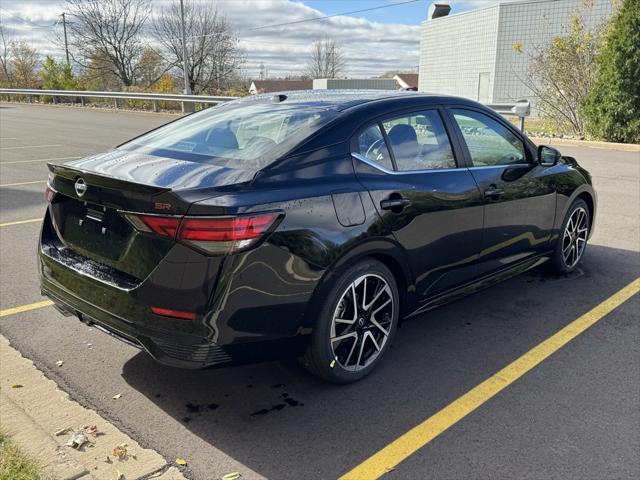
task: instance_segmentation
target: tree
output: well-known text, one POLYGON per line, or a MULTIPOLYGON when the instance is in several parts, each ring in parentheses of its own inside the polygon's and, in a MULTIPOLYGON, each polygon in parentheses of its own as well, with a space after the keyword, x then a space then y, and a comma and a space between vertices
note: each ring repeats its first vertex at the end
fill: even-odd
POLYGON ((587 131, 594 136, 610 141, 640 143, 640 0, 623 0, 622 6, 613 19, 604 41, 603 49, 597 59, 598 69, 598 78, 588 96, 584 99, 583 108, 586 119, 587 131))
POLYGON ((168 68, 162 56, 154 49, 148 47, 143 50, 138 63, 138 74, 137 83, 145 88, 156 84, 165 73, 168 68))
POLYGON ((38 80, 37 69, 39 65, 39 55, 37 51, 27 43, 23 41, 12 41, 10 44, 11 56, 9 62, 9 69, 12 85, 19 88, 38 88, 38 80))
POLYGON ((65 62, 56 62, 51 56, 47 56, 39 73, 42 83, 43 89, 62 90, 76 90, 80 88, 80 83, 74 76, 71 67, 65 62))
MULTIPOLYGON (((603 25, 590 30, 586 29, 579 12, 573 16, 570 30, 565 34, 554 37, 547 46, 536 50, 530 55, 528 73, 525 78, 520 79, 532 92, 536 98, 536 106, 543 115, 558 125, 567 128, 579 136, 585 136, 585 124, 581 106, 585 98, 592 88, 597 78, 596 59, 602 43, 603 25)), ((513 46, 514 54, 522 55, 524 46, 519 42, 515 42, 513 46)))
POLYGON ((325 39, 316 42, 312 45, 311 54, 307 64, 307 70, 306 74, 312 79, 323 78, 337 78, 341 76, 344 71, 346 64, 346 60, 339 46, 331 39, 325 39))
POLYGON ((185 22, 188 72, 184 72, 180 6, 178 1, 174 1, 169 6, 164 8, 154 21, 154 34, 167 53, 170 64, 185 74, 193 93, 199 93, 209 90, 221 91, 229 87, 232 80, 236 78, 244 61, 237 37, 230 24, 224 16, 219 13, 214 3, 206 2, 184 1, 184 18, 185 22))
POLYGON ((100 68, 100 73, 109 73, 118 77, 124 86, 135 85, 138 63, 144 49, 141 40, 142 30, 151 10, 150 0, 66 0, 66 10, 74 19, 68 24, 69 42, 74 60, 86 68, 100 68), (98 63, 88 61, 97 55, 104 60, 98 63))
POLYGON ((9 69, 9 59, 10 53, 9 42, 5 34, 3 24, 0 18, 0 84, 4 85, 8 85, 11 81, 9 69))

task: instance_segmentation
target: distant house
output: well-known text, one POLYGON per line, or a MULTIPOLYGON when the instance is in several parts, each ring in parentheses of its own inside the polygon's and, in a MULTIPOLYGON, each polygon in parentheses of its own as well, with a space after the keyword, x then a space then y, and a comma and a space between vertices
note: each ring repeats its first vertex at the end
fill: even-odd
POLYGON ((417 91, 419 75, 412 73, 401 73, 394 76, 393 78, 398 84, 402 89, 408 90, 417 91))
POLYGON ((310 90, 313 86, 313 82, 310 80, 252 80, 248 93, 252 94, 267 93, 283 91, 304 90, 310 90))

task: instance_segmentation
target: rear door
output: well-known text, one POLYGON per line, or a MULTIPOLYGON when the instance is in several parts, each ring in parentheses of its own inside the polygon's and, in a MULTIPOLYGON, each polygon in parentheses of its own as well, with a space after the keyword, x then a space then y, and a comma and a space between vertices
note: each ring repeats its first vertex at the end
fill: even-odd
POLYGON ((485 205, 482 249, 478 267, 481 274, 488 273, 518 262, 548 249, 550 237, 555 218, 556 194, 552 176, 548 176, 548 168, 538 164, 532 151, 517 130, 505 120, 478 110, 453 108, 449 112, 464 146, 469 169, 482 193, 485 205))
POLYGON ((428 297, 465 282, 476 276, 475 263, 480 249, 482 229, 482 200, 476 184, 468 169, 457 163, 459 148, 451 140, 440 111, 435 108, 398 114, 368 124, 356 134, 352 143, 355 170, 360 181, 368 190, 386 228, 391 230, 396 239, 408 252, 416 281, 418 298, 428 297))

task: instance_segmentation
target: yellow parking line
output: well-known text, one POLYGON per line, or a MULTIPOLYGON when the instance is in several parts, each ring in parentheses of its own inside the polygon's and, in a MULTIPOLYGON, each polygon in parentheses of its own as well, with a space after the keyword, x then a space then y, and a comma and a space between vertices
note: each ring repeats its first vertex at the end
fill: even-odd
POLYGON ((604 317, 634 295, 640 292, 640 277, 541 343, 489 378, 466 393, 420 424, 416 426, 392 442, 359 465, 339 478, 339 480, 372 480, 377 479, 479 407, 503 390, 604 317))
POLYGON ((16 307, 2 310, 0 310, 0 317, 2 317, 19 313, 32 310, 41 308, 53 305, 53 302, 49 300, 38 302, 26 305, 16 307))
POLYGON ((15 221, 4 223, 0 223, 0 227, 5 227, 15 225, 25 224, 30 223, 41 222, 43 218, 36 218, 34 219, 29 219, 25 220, 15 221))
POLYGON ((37 181, 33 181, 23 182, 4 184, 0 184, 0 187, 9 187, 27 185, 34 184, 45 183, 48 181, 46 180, 39 180, 37 181))

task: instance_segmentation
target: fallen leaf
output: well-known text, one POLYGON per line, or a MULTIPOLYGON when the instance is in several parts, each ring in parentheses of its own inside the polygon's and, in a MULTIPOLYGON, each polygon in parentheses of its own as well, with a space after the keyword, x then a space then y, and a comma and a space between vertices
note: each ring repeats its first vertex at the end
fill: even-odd
POLYGON ((227 474, 222 477, 223 480, 235 480, 241 477, 241 474, 238 472, 234 472, 227 474))
POLYGON ((330 368, 334 368, 336 361, 334 360, 336 359, 332 360, 330 364, 330 368))
POLYGON ((57 362, 56 360, 56 365, 59 367, 63 366, 64 362, 63 360, 58 360, 57 362))
POLYGON ((127 457, 127 444, 120 444, 113 448, 112 454, 117 458, 120 460, 126 459, 127 457))
POLYGON ((23 388, 23 385, 21 384, 14 384, 10 387, 15 389, 19 388, 23 388))
POLYGON ((112 397, 112 398, 116 400, 122 397, 122 394, 120 393, 117 394, 112 397))
POLYGON ((117 475, 116 480, 124 480, 125 478, 124 474, 119 471, 117 471, 117 475))
POLYGON ((177 458, 175 462, 176 462, 176 464, 183 466, 187 465, 187 461, 185 459, 181 458, 177 458))
POLYGON ((395 467, 385 467, 385 472, 387 473, 395 470, 395 467))

